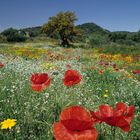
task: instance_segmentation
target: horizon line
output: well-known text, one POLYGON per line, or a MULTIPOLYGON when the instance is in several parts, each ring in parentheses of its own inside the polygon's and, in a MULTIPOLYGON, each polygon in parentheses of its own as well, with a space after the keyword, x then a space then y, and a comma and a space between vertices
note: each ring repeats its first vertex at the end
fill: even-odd
MULTIPOLYGON (((109 32, 129 32, 129 33, 135 33, 135 32, 139 32, 139 30, 136 31, 129 31, 129 30, 110 30, 104 27, 100 26, 99 24, 95 23, 95 22, 89 21, 89 22, 77 23, 77 24, 75 24, 75 26, 78 26, 78 25, 83 25, 83 24, 92 23, 95 24, 103 29, 109 31, 109 32)), ((43 26, 45 23, 42 24, 42 25, 25 26, 25 27, 12 27, 12 26, 7 27, 1 30, 1 28, 0 28, 0 33, 2 33, 5 30, 9 29, 9 28, 17 29, 17 30, 23 30, 23 29, 27 29, 27 28, 36 28, 36 27, 40 27, 43 26)), ((47 23, 47 22, 46 22, 47 23)), ((1 27, 1 26, 0 27, 1 27)))

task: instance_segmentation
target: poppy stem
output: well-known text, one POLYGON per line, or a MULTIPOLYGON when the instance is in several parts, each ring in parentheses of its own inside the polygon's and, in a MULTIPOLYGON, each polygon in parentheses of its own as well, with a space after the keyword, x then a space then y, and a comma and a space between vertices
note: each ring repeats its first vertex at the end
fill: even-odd
POLYGON ((99 125, 100 133, 102 133, 102 125, 101 124, 99 125))
POLYGON ((116 128, 115 127, 111 127, 111 133, 113 137, 113 140, 115 140, 116 128))

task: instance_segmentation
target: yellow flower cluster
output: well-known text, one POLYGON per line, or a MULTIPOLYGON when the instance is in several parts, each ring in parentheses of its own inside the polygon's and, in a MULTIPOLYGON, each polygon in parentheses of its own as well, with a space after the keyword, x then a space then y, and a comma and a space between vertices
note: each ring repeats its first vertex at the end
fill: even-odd
POLYGON ((130 56, 128 56, 124 58, 124 62, 125 61, 128 63, 132 63, 133 62, 133 58, 130 56))
POLYGON ((53 70, 57 67, 52 63, 44 63, 40 65, 42 66, 41 67, 48 70, 53 70))
POLYGON ((100 58, 113 61, 120 61, 120 60, 124 61, 128 63, 132 63, 133 61, 133 57, 131 56, 124 56, 120 54, 113 54, 115 55, 111 54, 100 54, 100 58))
POLYGON ((27 58, 32 59, 37 59, 44 55, 47 55, 48 53, 49 52, 45 49, 41 48, 36 48, 32 46, 24 46, 22 47, 18 46, 14 46, 10 48, 4 51, 7 51, 5 53, 9 54, 13 54, 13 55, 27 58))
POLYGON ((105 94, 104 92, 103 97, 105 98, 109 97, 109 91, 107 90, 105 90, 105 94))

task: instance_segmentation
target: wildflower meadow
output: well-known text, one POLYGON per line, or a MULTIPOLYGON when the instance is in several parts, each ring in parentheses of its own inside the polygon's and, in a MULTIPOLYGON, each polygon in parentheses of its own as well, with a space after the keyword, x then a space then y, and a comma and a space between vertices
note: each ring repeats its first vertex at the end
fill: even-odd
POLYGON ((64 48, 57 46, 54 47, 50 46, 46 43, 16 43, 14 44, 1 44, 0 47, 0 140, 140 140, 140 53, 139 55, 140 49, 136 47, 134 48, 125 47, 125 50, 121 49, 121 46, 118 45, 114 51, 111 46, 97 47, 88 49, 80 48, 64 48))

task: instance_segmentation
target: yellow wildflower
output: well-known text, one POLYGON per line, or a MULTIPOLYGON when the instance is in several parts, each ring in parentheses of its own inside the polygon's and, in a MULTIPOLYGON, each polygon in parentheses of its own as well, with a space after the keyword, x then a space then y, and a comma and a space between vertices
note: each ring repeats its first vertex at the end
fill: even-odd
POLYGON ((106 98, 110 95, 106 93, 102 96, 106 98))
POLYGON ((1 129, 8 129, 9 128, 10 129, 14 126, 16 125, 16 120, 14 119, 6 119, 8 120, 4 120, 4 121, 0 123, 1 127, 1 129))
POLYGON ((125 57, 125 61, 129 62, 127 63, 132 63, 133 59, 131 56, 127 56, 129 57, 125 57))
POLYGON ((108 91, 109 90, 105 90, 106 94, 108 91))
POLYGON ((51 70, 56 68, 56 66, 52 63, 43 63, 41 66, 46 69, 51 69, 51 70))

